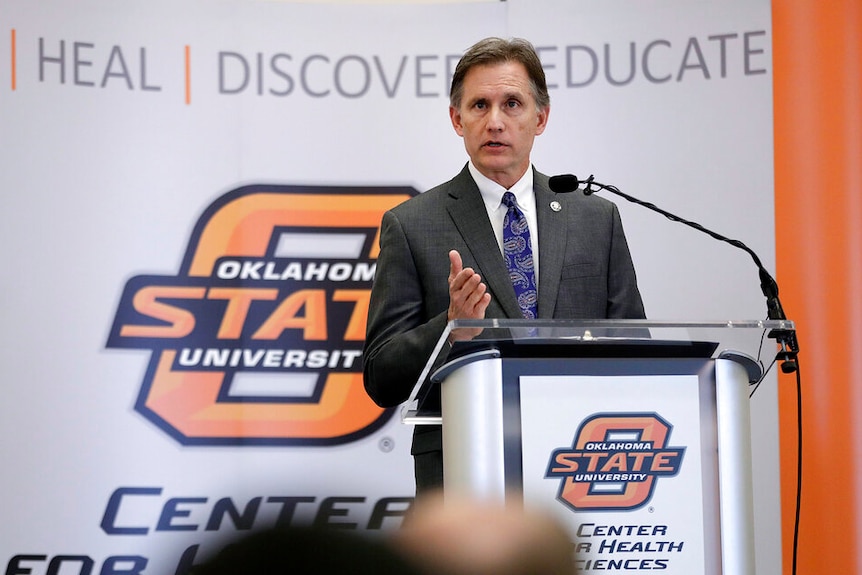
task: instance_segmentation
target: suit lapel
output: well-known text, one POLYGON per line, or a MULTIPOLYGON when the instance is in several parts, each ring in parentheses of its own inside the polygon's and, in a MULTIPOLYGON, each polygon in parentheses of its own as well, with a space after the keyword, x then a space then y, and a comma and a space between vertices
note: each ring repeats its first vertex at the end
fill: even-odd
POLYGON ((566 207, 559 211, 554 211, 551 207, 551 203, 556 201, 563 205, 567 204, 558 200, 556 194, 550 190, 546 176, 540 174, 534 170, 534 188, 536 203, 538 228, 541 232, 539 239, 539 274, 538 314, 540 318, 553 318, 560 282, 562 266, 564 261, 567 239, 566 235, 567 229, 566 223, 568 215, 565 213, 566 207))
POLYGON ((480 193, 466 166, 453 181, 453 185, 449 191, 450 201, 447 209, 456 227, 467 245, 485 283, 491 292, 493 300, 500 306, 507 317, 516 318, 521 317, 521 312, 517 302, 512 284, 498 244, 487 216, 487 211, 480 193))

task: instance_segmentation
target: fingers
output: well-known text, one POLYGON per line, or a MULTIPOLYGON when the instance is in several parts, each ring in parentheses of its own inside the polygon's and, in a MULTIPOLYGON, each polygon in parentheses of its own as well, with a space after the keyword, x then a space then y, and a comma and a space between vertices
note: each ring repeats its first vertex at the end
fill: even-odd
MULTIPOLYGON (((475 304, 473 312, 476 319, 480 319, 484 318, 486 310, 491 301, 491 295, 488 293, 483 293, 483 294, 479 301, 475 304)), ((482 284, 483 291, 486 285, 482 284)))
POLYGON ((470 292, 472 292, 481 281, 481 278, 476 274, 472 268, 463 268, 462 259, 458 251, 452 249, 449 253, 450 265, 450 271, 448 280, 449 286, 450 300, 454 297, 465 299, 470 292))
POLYGON ((487 292, 487 287, 481 280, 481 276, 471 268, 464 268, 460 254, 453 249, 449 253, 450 263, 449 286, 450 303, 448 315, 450 320, 457 319, 482 319, 492 297, 487 292))

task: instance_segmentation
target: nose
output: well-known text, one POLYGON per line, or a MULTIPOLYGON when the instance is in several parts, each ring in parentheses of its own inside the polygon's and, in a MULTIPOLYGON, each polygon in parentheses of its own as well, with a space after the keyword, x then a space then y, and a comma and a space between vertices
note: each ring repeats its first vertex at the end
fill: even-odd
POLYGON ((487 124, 489 131, 493 131, 497 132, 503 130, 505 126, 503 112, 500 108, 495 106, 490 108, 487 118, 487 124))

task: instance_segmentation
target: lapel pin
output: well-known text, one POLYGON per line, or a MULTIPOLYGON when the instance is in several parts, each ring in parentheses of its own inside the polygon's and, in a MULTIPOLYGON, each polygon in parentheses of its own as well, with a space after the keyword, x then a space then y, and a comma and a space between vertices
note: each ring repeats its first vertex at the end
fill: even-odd
POLYGON ((561 204, 557 201, 552 201, 550 204, 550 208, 555 212, 559 212, 563 209, 562 208, 561 204))

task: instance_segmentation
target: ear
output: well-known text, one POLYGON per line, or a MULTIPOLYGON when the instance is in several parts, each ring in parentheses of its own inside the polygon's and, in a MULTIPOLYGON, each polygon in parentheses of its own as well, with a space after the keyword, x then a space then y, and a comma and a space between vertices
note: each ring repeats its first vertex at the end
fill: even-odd
POLYGON ((538 111, 537 116, 537 122, 536 135, 539 135, 543 133, 547 125, 549 115, 550 111, 550 106, 546 106, 538 111))
POLYGON ((456 108, 450 105, 449 110, 450 119, 454 129, 459 136, 463 137, 463 129, 461 121, 461 116, 460 111, 456 108))

